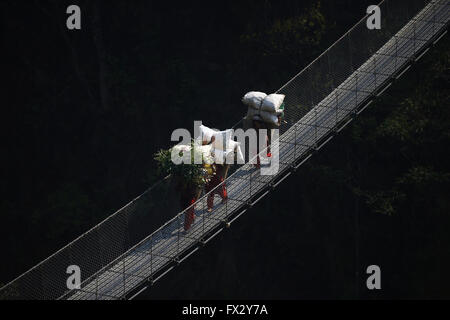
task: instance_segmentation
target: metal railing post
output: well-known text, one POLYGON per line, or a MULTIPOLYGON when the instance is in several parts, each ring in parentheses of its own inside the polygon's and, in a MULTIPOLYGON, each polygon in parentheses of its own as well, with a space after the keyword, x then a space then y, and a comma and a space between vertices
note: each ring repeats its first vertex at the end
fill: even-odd
POLYGON ((433 34, 435 34, 436 22, 436 6, 438 2, 435 2, 433 5, 433 34))
POLYGON ((336 101, 335 112, 336 110, 335 115, 335 126, 337 130, 337 126, 339 121, 338 113, 339 105, 339 94, 336 90, 335 95, 336 101))
POLYGON ((123 273, 123 288, 124 292, 123 295, 124 297, 126 293, 126 287, 125 272, 125 255, 123 258, 123 269, 122 267, 123 273))
MULTIPOLYGON (((203 231, 202 232, 202 237, 205 233, 205 218, 206 214, 210 213, 206 210, 208 209, 205 210, 205 203, 206 202, 202 201, 203 211, 202 223, 202 227, 203 231)), ((206 198, 208 197, 207 195, 206 198)), ((207 202, 207 199, 206 200, 207 202)))
POLYGON ((353 111, 356 111, 358 106, 358 100, 357 102, 358 96, 358 77, 359 73, 357 71, 355 75, 356 80, 355 89, 355 106, 353 111))
POLYGON ((394 72, 397 72, 398 64, 398 39, 394 34, 395 44, 395 67, 394 72))
MULTIPOLYGON (((176 256, 178 259, 179 254, 179 250, 180 234, 180 228, 181 227, 177 228, 177 252, 176 256)), ((186 219, 186 214, 188 214, 185 209, 184 216, 185 214, 185 221, 190 221, 186 219)), ((178 220, 180 217, 180 215, 178 215, 178 220)), ((177 224, 180 225, 180 223, 177 224)))
MULTIPOLYGON (((250 172, 249 178, 250 182, 250 193, 249 197, 251 200, 252 192, 252 178, 253 172, 250 172)), ((259 154, 257 150, 257 159, 259 158, 259 154)), ((259 135, 259 132, 258 133, 259 135)))
MULTIPOLYGON (((225 203, 225 207, 226 217, 228 218, 229 215, 228 210, 228 199, 226 199, 225 203)), ((226 180, 225 178, 223 183, 224 183, 223 187, 224 185, 224 189, 226 187, 225 185, 225 180, 226 180)), ((228 197, 228 192, 227 195, 228 197)))
MULTIPOLYGON (((331 84, 332 92, 335 92, 334 96, 336 97, 337 96, 337 92, 334 90, 336 89, 335 82, 333 74, 330 59, 330 55, 328 51, 326 54, 327 55, 328 71, 328 72, 331 76, 331 84)), ((336 127, 338 122, 337 104, 337 100, 336 102, 335 113, 335 122, 334 127, 336 127)))
POLYGON ((317 111, 314 111, 314 122, 313 120, 314 126, 314 149, 317 149, 318 148, 318 144, 317 127, 317 111))
POLYGON ((375 87, 376 89, 377 85, 377 78, 376 65, 377 67, 376 60, 376 54, 374 54, 373 57, 374 71, 375 87))
POLYGON ((153 277, 153 235, 151 235, 150 238, 150 276, 153 277))
POLYGON ((294 140, 295 138, 294 147, 294 159, 293 161, 294 163, 297 156, 297 126, 298 128, 297 123, 294 123, 294 140))
POLYGON ((416 22, 415 18, 412 19, 413 27, 413 41, 414 39, 413 45, 414 45, 413 47, 414 49, 413 54, 413 58, 416 53, 416 22))

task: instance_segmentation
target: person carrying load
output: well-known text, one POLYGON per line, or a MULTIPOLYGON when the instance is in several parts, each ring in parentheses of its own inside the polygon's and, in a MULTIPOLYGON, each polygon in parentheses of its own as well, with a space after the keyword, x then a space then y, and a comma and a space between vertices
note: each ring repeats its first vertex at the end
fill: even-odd
POLYGON ((285 95, 281 94, 272 94, 266 95, 264 92, 252 91, 245 94, 241 101, 248 106, 248 111, 246 116, 244 119, 244 129, 246 130, 250 128, 257 130, 257 147, 256 145, 257 159, 256 168, 260 168, 259 146, 260 144, 259 130, 265 129, 267 133, 264 138, 267 148, 267 152, 266 154, 269 159, 272 156, 270 147, 271 143, 272 129, 278 129, 281 124, 282 119, 284 115, 284 101, 285 95))
POLYGON ((213 175, 211 179, 205 186, 205 193, 209 193, 207 197, 207 211, 210 212, 212 211, 214 200, 215 195, 218 194, 222 199, 222 203, 225 203, 228 197, 225 180, 227 175, 228 170, 230 165, 228 164, 212 164, 211 167, 212 167, 213 175))
POLYGON ((212 177, 205 186, 205 192, 208 193, 207 200, 207 211, 211 213, 213 206, 214 198, 217 193, 222 199, 223 204, 228 198, 228 196, 225 182, 230 165, 236 159, 238 163, 245 163, 240 147, 240 144, 232 139, 234 130, 230 129, 223 131, 214 130, 200 124, 200 131, 201 135, 197 141, 203 145, 210 144, 212 148, 211 153, 214 162, 210 164, 205 165, 207 169, 212 171, 212 177))
POLYGON ((208 171, 206 165, 213 162, 211 155, 211 146, 206 145, 204 146, 193 143, 189 145, 178 144, 169 149, 157 151, 154 157, 157 163, 157 169, 158 175, 163 176, 170 177, 176 191, 179 196, 179 201, 181 208, 186 208, 185 213, 184 230, 188 232, 195 219, 195 203, 199 198, 204 187, 208 183, 212 176, 212 172, 208 171))

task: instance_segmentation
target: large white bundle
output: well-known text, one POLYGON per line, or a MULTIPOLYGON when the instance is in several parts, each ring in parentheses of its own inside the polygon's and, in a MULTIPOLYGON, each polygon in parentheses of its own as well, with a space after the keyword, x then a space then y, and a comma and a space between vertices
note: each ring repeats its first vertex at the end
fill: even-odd
POLYGON ((236 155, 238 164, 244 164, 245 162, 240 146, 240 143, 232 139, 232 134, 227 134, 223 143, 216 143, 216 140, 211 144, 212 148, 211 152, 214 158, 216 163, 222 164, 226 162, 226 163, 230 164, 234 163, 234 156, 236 155))
POLYGON ((235 130, 231 129, 226 129, 228 130, 214 132, 212 136, 215 138, 213 144, 212 142, 213 148, 221 150, 225 150, 229 149, 229 141, 232 140, 233 135, 235 130))
POLYGON ((171 153, 171 160, 176 164, 186 163, 190 163, 191 159, 191 151, 192 149, 190 145, 177 144, 170 149, 171 153))
POLYGON ((217 131, 203 125, 200 125, 199 128, 199 136, 195 137, 195 141, 199 144, 202 144, 202 141, 204 141, 207 143, 209 143, 210 142, 213 135, 217 131))
POLYGON ((278 113, 283 102, 285 97, 285 95, 281 94, 269 94, 263 99, 261 107, 261 110, 273 113, 278 113))
MULTIPOLYGON (((208 144, 210 145, 196 145, 194 148, 195 152, 200 156, 203 163, 212 164, 214 161, 212 154, 212 145, 208 144)), ((196 161, 195 159, 194 157, 194 161, 196 161)))
POLYGON ((260 115, 264 122, 276 125, 278 124, 278 117, 276 114, 265 111, 261 111, 260 114, 260 115))
POLYGON ((253 109, 255 108, 248 107, 248 109, 247 113, 246 118, 252 120, 257 120, 262 121, 262 119, 260 115, 259 114, 259 110, 253 109))
POLYGON ((191 150, 191 146, 189 145, 177 144, 171 148, 172 151, 178 153, 176 154, 183 155, 184 153, 185 152, 189 152, 191 150))
POLYGON ((232 163, 234 155, 234 150, 228 149, 230 150, 223 151, 225 150, 213 149, 212 150, 212 156, 214 160, 214 163, 219 164, 232 163))
POLYGON ((251 91, 247 93, 246 93, 242 99, 242 101, 244 104, 256 109, 259 109, 261 105, 261 103, 267 95, 265 93, 256 91, 251 91))
POLYGON ((273 113, 266 111, 260 111, 249 107, 248 110, 247 115, 247 119, 263 121, 271 124, 278 125, 278 118, 277 113, 273 113))
MULTIPOLYGON (((200 145, 202 145, 202 142, 210 143, 213 137, 215 138, 214 143, 214 148, 218 148, 223 145, 224 141, 225 141, 233 136, 234 130, 232 129, 228 129, 223 131, 219 131, 214 129, 212 129, 203 125, 200 125, 199 128, 200 134, 196 137, 195 138, 195 142, 200 145)), ((220 147, 221 150, 225 147, 220 147)))

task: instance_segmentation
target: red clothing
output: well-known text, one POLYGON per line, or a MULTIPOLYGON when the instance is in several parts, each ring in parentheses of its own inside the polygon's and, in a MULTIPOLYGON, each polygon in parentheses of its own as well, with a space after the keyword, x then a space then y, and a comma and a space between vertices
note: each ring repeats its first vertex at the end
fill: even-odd
MULTIPOLYGON (((190 206, 196 202, 198 198, 199 193, 196 187, 183 185, 181 180, 177 180, 176 191, 180 193, 180 205, 182 209, 190 206)), ((185 211, 185 215, 184 230, 188 230, 191 226, 194 221, 195 217, 195 210, 194 205, 185 211)))
POLYGON ((208 183, 205 187, 205 191, 206 193, 210 192, 207 198, 207 205, 209 210, 213 207, 213 203, 215 194, 217 194, 223 199, 221 200, 225 200, 227 199, 227 195, 226 184, 221 182, 225 181, 224 180, 224 176, 226 172, 226 168, 225 165, 220 165, 216 164, 216 172, 215 174, 208 183), (221 184, 220 186, 218 185, 221 184))
MULTIPOLYGON (((187 231, 191 226, 194 221, 195 217, 195 213, 194 206, 190 207, 185 213, 185 219, 184 226, 184 230, 187 231)), ((192 205, 197 199, 195 198, 191 199, 189 206, 190 205, 192 205)))

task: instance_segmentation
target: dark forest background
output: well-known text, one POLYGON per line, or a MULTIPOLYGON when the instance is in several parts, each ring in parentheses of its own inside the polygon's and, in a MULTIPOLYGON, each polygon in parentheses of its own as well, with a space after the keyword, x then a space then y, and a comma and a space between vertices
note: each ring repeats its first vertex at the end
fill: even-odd
MULTIPOLYGON (((0 283, 6 283, 96 224, 140 193, 157 180, 153 155, 158 149, 169 147, 172 130, 180 127, 191 128, 195 119, 222 130, 236 123, 247 112, 239 99, 249 90, 273 92, 309 63, 361 18, 372 1, 350 0, 190 2, 175 4, 139 0, 127 1, 0 1, 3 86, 1 116, 2 158, 0 186, 0 244, 1 248, 0 283), (66 7, 74 2, 82 9, 82 31, 66 30, 66 7)), ((143 294, 140 298, 256 298, 291 299, 310 298, 449 298, 450 269, 450 176, 449 41, 447 36, 342 133, 230 228, 143 294), (367 291, 365 268, 372 264, 380 265, 382 273, 382 291, 367 291)))

